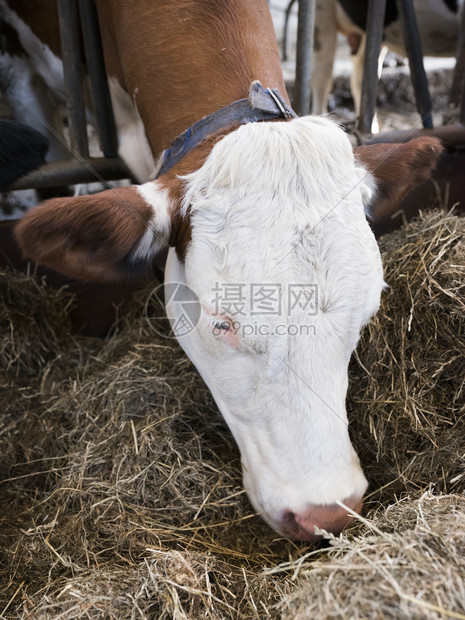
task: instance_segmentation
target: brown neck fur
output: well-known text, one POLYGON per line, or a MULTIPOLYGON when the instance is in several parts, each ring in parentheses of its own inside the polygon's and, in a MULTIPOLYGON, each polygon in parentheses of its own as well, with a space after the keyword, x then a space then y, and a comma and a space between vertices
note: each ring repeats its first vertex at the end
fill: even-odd
POLYGON ((275 35, 266 0, 178 0, 171 2, 148 0, 138 0, 136 11, 133 3, 122 0, 101 0, 98 5, 108 73, 117 76, 136 103, 155 156, 170 145, 174 138, 200 118, 238 99, 246 97, 250 83, 258 78, 265 87, 277 87, 286 97, 275 35))

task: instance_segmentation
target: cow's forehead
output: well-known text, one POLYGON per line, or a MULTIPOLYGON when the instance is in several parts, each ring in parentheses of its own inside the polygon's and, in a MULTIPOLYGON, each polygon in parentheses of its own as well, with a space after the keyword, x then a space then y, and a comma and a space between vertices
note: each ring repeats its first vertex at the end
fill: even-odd
MULTIPOLYGON (((363 200, 366 171, 355 164, 349 139, 337 125, 326 119, 307 117, 290 122, 244 126, 216 145, 203 167, 188 178, 185 207, 191 209, 192 241, 189 256, 194 270, 201 268, 197 284, 208 297, 212 281, 235 284, 300 283, 313 282, 329 270, 344 271, 348 261, 359 260, 361 269, 366 272, 368 263, 378 263, 380 259, 364 214, 363 200)), ((333 286, 327 281, 326 288, 333 286)))
POLYGON ((307 224, 312 214, 316 219, 328 214, 328 205, 352 190, 361 179, 360 170, 355 164, 350 140, 335 122, 319 117, 304 117, 288 122, 264 123, 253 123, 243 126, 226 136, 215 145, 202 167, 194 173, 186 177, 186 192, 183 209, 189 209, 193 212, 207 208, 211 213, 226 214, 233 202, 241 202, 242 211, 249 211, 254 204, 265 205, 264 201, 273 198, 287 208, 288 216, 303 214, 302 224, 307 224))
POLYGON ((277 251, 275 244, 295 246, 297 240, 311 232, 315 235, 330 222, 344 222, 350 227, 354 221, 368 229, 365 221, 362 198, 368 194, 366 170, 355 162, 350 142, 345 133, 333 122, 319 117, 305 117, 288 122, 247 124, 228 135, 216 144, 203 166, 185 179, 186 189, 183 209, 190 212, 194 236, 197 228, 205 242, 236 248, 241 251, 252 243, 267 249, 275 256, 277 251))

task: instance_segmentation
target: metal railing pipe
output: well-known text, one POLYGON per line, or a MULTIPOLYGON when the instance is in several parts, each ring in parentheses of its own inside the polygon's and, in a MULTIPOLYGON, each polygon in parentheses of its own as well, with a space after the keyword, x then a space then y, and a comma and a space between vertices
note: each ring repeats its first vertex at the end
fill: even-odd
POLYGON ((83 87, 79 32, 79 21, 76 0, 57 0, 57 4, 64 75, 65 94, 69 117, 69 123, 71 147, 84 157, 89 156, 83 87))
POLYGON ((423 126, 427 128, 433 128, 432 115, 432 105, 425 71, 423 61, 422 47, 412 0, 397 0, 397 5, 401 22, 406 50, 409 61, 409 67, 418 111, 421 115, 423 126))
POLYGON ((369 0, 368 6, 367 17, 365 51, 363 71, 360 114, 358 122, 358 129, 363 133, 371 133, 372 124, 375 110, 378 79, 378 61, 381 47, 386 5, 386 0, 369 0))
POLYGON ((311 91, 311 83, 313 48, 313 43, 315 12, 315 0, 299 0, 298 15, 297 47, 296 62, 296 72, 293 105, 298 115, 306 115, 310 113, 311 91))
POLYGON ((106 157, 117 157, 118 151, 118 140, 108 84, 104 63, 103 52, 97 13, 94 0, 78 0, 79 11, 81 19, 82 31, 92 99, 101 149, 106 157))

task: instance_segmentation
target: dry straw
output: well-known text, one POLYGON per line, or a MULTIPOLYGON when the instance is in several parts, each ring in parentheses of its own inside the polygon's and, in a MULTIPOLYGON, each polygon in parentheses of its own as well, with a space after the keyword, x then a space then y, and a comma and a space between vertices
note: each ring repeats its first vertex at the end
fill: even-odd
POLYGON ((36 280, 14 272, 2 273, 1 341, 0 500, 1 519, 0 616, 6 618, 162 618, 465 618, 465 509, 464 323, 465 220, 437 211, 380 240, 388 285, 379 315, 365 331, 351 367, 348 405, 356 446, 371 484, 363 518, 324 548, 310 547, 279 539, 254 515, 241 486, 239 453, 209 393, 176 343, 153 334, 142 313, 149 291, 142 291, 115 334, 104 341, 69 334, 69 311, 73 301, 65 290, 55 291, 36 280))

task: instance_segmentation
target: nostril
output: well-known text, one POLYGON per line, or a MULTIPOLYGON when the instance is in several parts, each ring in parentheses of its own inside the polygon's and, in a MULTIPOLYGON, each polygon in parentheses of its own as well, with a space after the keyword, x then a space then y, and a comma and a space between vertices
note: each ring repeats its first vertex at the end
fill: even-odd
POLYGON ((286 530, 287 531, 291 532, 293 530, 298 530, 299 528, 295 518, 295 514, 294 513, 290 511, 286 511, 283 516, 282 520, 282 524, 286 530))
POLYGON ((317 539, 317 537, 311 535, 304 529, 301 526, 297 521, 296 515, 291 511, 286 511, 283 516, 282 521, 282 527, 286 534, 288 536, 294 539, 301 540, 310 540, 317 539))
MULTIPOLYGON (((315 528, 321 529, 334 534, 338 534, 352 521, 353 517, 346 508, 341 507, 337 504, 332 504, 328 505, 309 505, 305 511, 299 514, 290 511, 286 511, 282 520, 282 526, 287 535, 295 539, 309 541, 316 541, 321 539, 321 536, 316 533, 315 528)), ((360 512, 363 504, 363 499, 358 497, 351 497, 341 502, 355 512, 360 512)))

